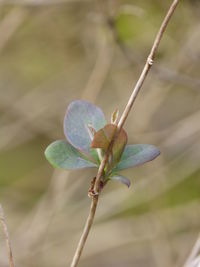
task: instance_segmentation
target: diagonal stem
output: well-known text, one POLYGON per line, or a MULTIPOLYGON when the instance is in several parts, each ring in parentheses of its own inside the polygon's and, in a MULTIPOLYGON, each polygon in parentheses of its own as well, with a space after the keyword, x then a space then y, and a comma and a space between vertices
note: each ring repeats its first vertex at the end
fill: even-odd
POLYGON ((134 102, 153 64, 156 53, 161 40, 168 24, 180 0, 174 0, 171 5, 165 17, 157 34, 152 47, 141 74, 136 84, 133 89, 132 93, 125 108, 119 121, 117 130, 115 135, 112 140, 106 153, 100 165, 98 170, 94 187, 94 191, 96 194, 92 199, 89 215, 85 225, 83 233, 80 240, 77 248, 72 262, 71 267, 75 267, 78 266, 79 260, 83 250, 86 241, 93 222, 98 201, 100 190, 100 184, 102 175, 110 154, 116 137, 124 125, 133 105, 134 102))
POLYGON ((0 203, 0 221, 2 225, 3 231, 5 236, 7 248, 9 261, 9 265, 10 267, 14 267, 14 261, 11 247, 11 243, 9 237, 8 228, 6 223, 4 214, 3 209, 0 203))
POLYGON ((71 264, 71 267, 75 267, 77 266, 82 253, 82 251, 84 247, 86 241, 90 230, 93 223, 94 218, 97 206, 98 200, 98 196, 94 196, 92 199, 90 209, 89 215, 86 222, 83 232, 77 247, 76 252, 74 256, 73 260, 71 264))
POLYGON ((122 115, 118 124, 118 131, 120 131, 124 124, 130 112, 134 102, 144 82, 146 77, 154 62, 154 59, 159 45, 167 26, 179 2, 179 0, 174 0, 167 13, 165 17, 157 34, 150 53, 146 61, 146 63, 140 76, 134 88, 122 115))
POLYGON ((104 168, 109 156, 110 152, 111 152, 114 141, 117 135, 120 131, 125 123, 137 96, 147 76, 147 75, 153 64, 156 53, 161 40, 168 24, 179 2, 179 0, 174 0, 171 5, 165 17, 157 34, 152 47, 141 74, 136 84, 133 89, 132 93, 124 110, 118 124, 118 128, 115 135, 103 160, 102 161, 97 174, 96 181, 94 188, 95 192, 99 194, 100 188, 100 180, 103 173, 104 168))
POLYGON ((199 255, 200 251, 200 233, 198 237, 198 238, 187 260, 183 267, 190 267, 194 265, 192 264, 199 255))

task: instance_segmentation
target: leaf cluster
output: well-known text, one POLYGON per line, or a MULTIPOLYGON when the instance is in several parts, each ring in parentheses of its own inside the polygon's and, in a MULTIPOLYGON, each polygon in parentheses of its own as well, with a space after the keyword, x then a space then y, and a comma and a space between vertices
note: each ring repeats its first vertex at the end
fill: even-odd
MULTIPOLYGON (((98 168, 116 133, 117 129, 118 110, 114 112, 111 117, 111 123, 107 123, 104 114, 100 108, 86 101, 80 100, 76 100, 71 103, 68 108, 64 120, 64 132, 67 140, 58 140, 49 145, 45 151, 45 155, 49 162, 55 167, 66 169, 75 169, 90 168, 94 167, 98 168)), ((104 170, 102 181, 105 185, 110 180, 115 180, 121 182, 129 187, 130 183, 129 179, 119 174, 121 170, 136 166, 152 160, 157 157, 160 153, 159 149, 152 145, 144 144, 137 144, 127 145, 128 138, 124 129, 122 129, 115 138, 109 158, 104 170)))

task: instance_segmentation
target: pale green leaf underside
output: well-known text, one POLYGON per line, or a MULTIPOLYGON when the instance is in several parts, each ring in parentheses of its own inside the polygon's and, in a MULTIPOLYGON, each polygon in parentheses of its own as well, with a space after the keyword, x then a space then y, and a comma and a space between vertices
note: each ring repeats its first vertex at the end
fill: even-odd
POLYGON ((65 169, 79 169, 91 167, 97 167, 97 165, 84 157, 81 153, 68 143, 67 141, 63 140, 58 140, 49 145, 45 151, 45 155, 48 161, 55 167, 65 169))
POLYGON ((114 171, 117 171, 125 169, 139 165, 152 160, 156 158, 160 153, 159 149, 152 145, 144 144, 137 144, 135 145, 127 145, 125 148, 120 161, 114 169, 114 171))
POLYGON ((130 180, 127 178, 121 175, 116 174, 116 175, 111 176, 110 179, 110 180, 117 181, 122 183, 128 187, 130 187, 130 180))

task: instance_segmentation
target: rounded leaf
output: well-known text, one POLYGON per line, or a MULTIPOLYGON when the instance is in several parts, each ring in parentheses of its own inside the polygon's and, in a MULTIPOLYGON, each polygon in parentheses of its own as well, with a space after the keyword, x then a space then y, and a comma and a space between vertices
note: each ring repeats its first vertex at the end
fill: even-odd
POLYGON ((85 152, 85 153, 89 153, 90 149, 91 139, 89 131, 88 126, 89 125, 93 127, 95 131, 97 131, 105 126, 106 122, 104 115, 101 109, 98 107, 86 101, 80 100, 76 100, 71 103, 68 108, 64 120, 64 132, 66 137, 70 144, 79 150, 85 152))
POLYGON ((134 145, 127 145, 125 148, 120 161, 117 165, 114 170, 117 171, 128 168, 136 166, 152 160, 156 158, 160 153, 159 149, 156 147, 152 145, 144 144, 138 144, 134 145))
POLYGON ((64 169, 78 169, 92 167, 97 167, 97 165, 84 157, 81 153, 72 146, 67 141, 63 140, 58 140, 49 145, 45 151, 45 155, 48 161, 55 167, 61 168, 64 169))
POLYGON ((119 181, 120 182, 128 187, 130 187, 130 183, 131 184, 129 179, 124 176, 116 174, 112 176, 111 175, 110 180, 117 181, 119 181))

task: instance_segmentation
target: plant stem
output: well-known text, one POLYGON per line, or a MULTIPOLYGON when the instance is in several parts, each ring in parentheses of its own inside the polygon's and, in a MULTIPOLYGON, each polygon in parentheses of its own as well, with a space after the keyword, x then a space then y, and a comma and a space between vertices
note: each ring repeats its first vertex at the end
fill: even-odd
POLYGON ((0 219, 3 229, 6 241, 7 248, 9 261, 9 265, 10 267, 14 267, 14 263, 12 251, 11 247, 11 243, 9 237, 7 224, 6 223, 4 214, 3 209, 0 203, 0 219))
POLYGON ((71 267, 75 267, 77 266, 82 253, 82 251, 84 247, 86 241, 90 230, 93 223, 94 218, 97 206, 99 196, 93 196, 92 199, 89 213, 84 229, 79 242, 71 264, 71 267))
POLYGON ((156 53, 161 40, 163 35, 170 20, 179 2, 179 0, 174 0, 171 5, 163 21, 157 34, 150 52, 141 74, 136 84, 133 89, 132 93, 124 110, 118 124, 118 128, 115 135, 103 160, 100 166, 98 171, 94 188, 95 193, 99 193, 100 189, 100 182, 106 162, 107 162, 108 158, 113 146, 114 140, 122 128, 130 112, 134 102, 146 78, 148 73, 151 68, 153 64, 156 53))
POLYGON ((174 0, 169 9, 163 21, 154 41, 152 48, 142 72, 134 88, 122 115, 118 124, 118 131, 120 131, 124 124, 130 112, 134 102, 144 82, 147 75, 153 64, 156 53, 161 40, 163 35, 170 20, 179 2, 179 0, 174 0))
MULTIPOLYGON (((200 233, 198 237, 198 238, 193 248, 192 249, 192 250, 185 264, 184 263, 184 267, 189 267, 194 266, 193 263, 198 256, 199 256, 200 248, 200 233)), ((197 266, 196 264, 195 266, 197 266)), ((200 263, 200 260, 199 261, 200 263)))
POLYGON ((174 0, 171 5, 163 21, 154 41, 152 48, 143 69, 141 74, 136 84, 133 89, 132 93, 125 108, 119 121, 117 130, 115 135, 109 146, 109 147, 100 165, 98 170, 94 187, 94 191, 96 194, 92 199, 91 207, 88 218, 85 225, 83 233, 80 240, 77 248, 72 262, 71 267, 75 267, 77 266, 84 247, 85 243, 93 222, 98 201, 98 196, 100 192, 100 183, 103 172, 111 151, 116 137, 122 128, 130 112, 134 102, 144 82, 147 75, 153 64, 154 59, 159 45, 163 35, 170 20, 180 0, 174 0))

